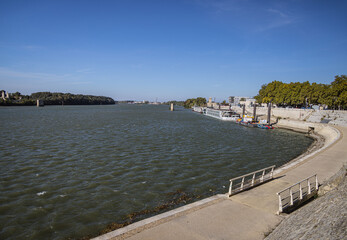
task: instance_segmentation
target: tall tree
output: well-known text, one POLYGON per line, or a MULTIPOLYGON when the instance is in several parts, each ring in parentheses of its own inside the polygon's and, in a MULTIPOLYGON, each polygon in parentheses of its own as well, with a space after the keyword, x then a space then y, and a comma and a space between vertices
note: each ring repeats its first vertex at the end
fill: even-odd
POLYGON ((333 100, 333 104, 334 106, 339 108, 340 109, 346 105, 347 103, 346 94, 347 96, 347 76, 345 75, 337 76, 339 75, 335 76, 335 80, 331 83, 331 93, 333 100))

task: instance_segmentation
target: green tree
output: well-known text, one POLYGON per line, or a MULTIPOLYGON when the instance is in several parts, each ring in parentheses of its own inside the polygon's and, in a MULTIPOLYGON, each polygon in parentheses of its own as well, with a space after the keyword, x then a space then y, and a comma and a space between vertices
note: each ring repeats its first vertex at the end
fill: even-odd
POLYGON ((337 76, 339 75, 335 76, 335 80, 331 83, 331 94, 333 103, 332 103, 335 108, 338 107, 339 109, 344 108, 346 107, 347 101, 346 94, 347 96, 347 76, 345 75, 337 76))
POLYGON ((300 98, 300 105, 305 106, 311 104, 312 92, 312 88, 311 84, 307 81, 302 83, 301 84, 300 95, 299 100, 300 98))
POLYGON ((326 85, 322 84, 312 83, 311 87, 312 93, 311 91, 311 96, 310 103, 313 104, 323 104, 323 100, 324 90, 326 85))
POLYGON ((282 98, 280 97, 280 93, 283 83, 275 80, 275 81, 265 85, 262 85, 261 89, 259 90, 259 94, 255 97, 258 103, 267 103, 271 101, 277 104, 282 102, 282 98))
POLYGON ((263 84, 261 87, 261 88, 258 93, 259 94, 254 97, 258 103, 262 103, 264 102, 263 99, 265 98, 266 88, 267 88, 267 84, 263 84))
POLYGON ((342 75, 340 76, 335 76, 335 80, 330 84, 321 84, 313 83, 311 84, 307 81, 302 83, 298 82, 292 82, 288 84, 277 81, 262 85, 257 96, 255 96, 258 103, 267 103, 271 101, 276 104, 280 106, 291 106, 300 107, 315 104, 325 104, 330 108, 347 109, 347 75, 342 75))
POLYGON ((194 98, 190 99, 188 99, 184 102, 183 106, 186 108, 190 108, 194 106, 205 106, 206 104, 206 99, 201 97, 199 97, 195 99, 194 98))
POLYGON ((198 97, 196 100, 196 104, 199 106, 205 106, 206 104, 206 99, 201 97, 198 97))

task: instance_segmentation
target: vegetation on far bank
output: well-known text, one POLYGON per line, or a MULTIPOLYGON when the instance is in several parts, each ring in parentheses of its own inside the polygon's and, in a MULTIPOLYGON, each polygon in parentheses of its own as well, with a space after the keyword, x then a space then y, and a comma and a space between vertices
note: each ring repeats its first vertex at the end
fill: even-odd
POLYGON ((77 94, 65 93, 61 93, 41 92, 33 93, 30 95, 23 95, 18 92, 9 94, 9 98, 0 98, 0 105, 5 106, 25 106, 36 105, 36 100, 43 100, 44 105, 94 105, 115 104, 115 102, 112 98, 103 96, 97 96, 77 94))
POLYGON ((186 108, 190 108, 194 106, 205 106, 206 104, 206 99, 201 97, 199 97, 195 98, 187 99, 183 104, 184 107, 186 108))
POLYGON ((307 81, 302 83, 298 82, 284 83, 280 81, 276 81, 263 85, 259 91, 258 95, 254 97, 258 103, 265 103, 272 102, 278 106, 305 107, 313 105, 325 105, 332 109, 347 109, 347 75, 342 75, 340 76, 335 76, 335 80, 329 84, 321 84, 313 83, 311 84, 307 81))
POLYGON ((163 104, 170 105, 172 103, 176 106, 182 106, 183 108, 184 104, 184 101, 180 101, 172 100, 173 101, 163 102, 163 104))
MULTIPOLYGON (((310 83, 307 81, 302 83, 298 82, 284 83, 276 80, 262 86, 257 96, 254 97, 258 103, 267 103, 271 102, 279 107, 292 107, 296 108, 309 107, 313 105, 320 105, 325 106, 329 109, 347 109, 347 75, 342 75, 340 76, 335 76, 335 80, 329 84, 310 83)), ((206 106, 206 99, 201 97, 196 98, 190 98, 183 102, 183 106, 186 108, 190 108, 194 106, 206 106)), ((225 99, 220 105, 227 105, 225 99)), ((241 102, 247 99, 241 98, 241 102)))

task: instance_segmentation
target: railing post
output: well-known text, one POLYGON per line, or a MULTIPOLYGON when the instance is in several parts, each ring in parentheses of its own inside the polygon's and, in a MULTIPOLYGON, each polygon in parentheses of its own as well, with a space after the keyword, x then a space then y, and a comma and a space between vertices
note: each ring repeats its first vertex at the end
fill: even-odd
POLYGON ((262 173, 261 182, 265 181, 264 180, 265 171, 264 169, 262 173))
POLYGON ((299 191, 300 189, 300 200, 304 199, 303 198, 303 195, 301 181, 299 184, 299 189, 300 187, 299 191))
POLYGON ((244 180, 244 176, 242 179, 240 190, 243 190, 244 180))
POLYGON ((273 177, 274 167, 272 167, 270 176, 271 180, 273 177))
POLYGON ((310 181, 308 177, 307 181, 308 185, 308 195, 311 194, 311 190, 310 181))
POLYGON ((251 186, 255 185, 254 184, 255 178, 255 173, 254 173, 252 178, 252 182, 251 186))
POLYGON ((316 185, 316 191, 318 191, 318 180, 317 175, 315 175, 316 185))
POLYGON ((230 181, 229 192, 229 197, 231 195, 232 189, 232 183, 234 182, 230 181))
POLYGON ((279 198, 279 212, 278 213, 284 212, 283 211, 282 206, 282 202, 280 194, 278 194, 279 198))
POLYGON ((293 197, 292 188, 289 189, 290 193, 290 205, 293 205, 293 197))

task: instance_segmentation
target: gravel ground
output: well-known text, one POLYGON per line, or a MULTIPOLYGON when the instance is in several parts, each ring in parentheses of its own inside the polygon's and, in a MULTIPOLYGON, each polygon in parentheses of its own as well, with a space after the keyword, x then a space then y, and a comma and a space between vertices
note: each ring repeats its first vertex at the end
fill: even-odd
POLYGON ((265 238, 267 240, 272 240, 311 239, 338 240, 347 239, 347 187, 346 168, 344 167, 340 172, 338 177, 333 177, 331 181, 325 185, 330 187, 337 184, 336 180, 340 183, 337 187, 299 209, 289 215, 280 223, 276 229, 265 238))

